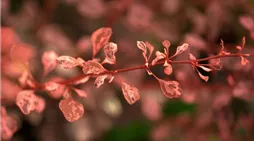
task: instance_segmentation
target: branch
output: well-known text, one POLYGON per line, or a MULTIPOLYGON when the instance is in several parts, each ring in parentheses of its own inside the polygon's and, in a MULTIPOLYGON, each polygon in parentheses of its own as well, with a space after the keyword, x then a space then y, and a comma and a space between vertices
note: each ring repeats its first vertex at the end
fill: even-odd
MULTIPOLYGON (((118 69, 109 71, 107 71, 94 75, 96 74, 83 74, 70 78, 66 80, 60 81, 58 82, 59 84, 70 85, 77 81, 82 79, 87 76, 94 77, 101 75, 108 74, 114 75, 118 73, 132 71, 134 70, 145 69, 151 68, 155 66, 163 64, 166 61, 159 61, 161 62, 157 62, 155 65, 149 64, 148 67, 145 65, 141 65, 134 67, 118 69)), ((200 62, 214 59, 230 57, 238 57, 243 56, 245 57, 254 56, 254 54, 242 54, 236 53, 238 54, 221 55, 212 56, 200 59, 197 59, 196 62, 200 62)), ((169 63, 174 64, 187 64, 192 65, 193 63, 193 61, 188 60, 178 61, 174 61, 168 60, 169 63)))

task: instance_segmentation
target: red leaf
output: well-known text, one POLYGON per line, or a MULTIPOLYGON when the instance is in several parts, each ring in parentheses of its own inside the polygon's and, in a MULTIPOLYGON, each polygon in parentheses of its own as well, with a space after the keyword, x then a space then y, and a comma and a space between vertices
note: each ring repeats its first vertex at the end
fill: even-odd
POLYGON ((44 67, 44 75, 46 75, 50 72, 54 70, 56 66, 57 65, 56 60, 58 57, 58 55, 53 51, 48 51, 43 53, 42 58, 41 60, 44 67))
POLYGON ((172 73, 173 69, 171 65, 169 63, 168 66, 164 68, 164 72, 166 75, 170 75, 172 73))
POLYGON ((38 99, 36 95, 35 95, 33 90, 26 90, 19 92, 16 98, 16 104, 25 115, 26 113, 26 115, 30 113, 30 112, 35 110, 37 105, 37 101, 38 99))
POLYGON ((85 63, 83 67, 83 69, 82 69, 85 74, 99 74, 107 70, 101 65, 101 64, 96 61, 91 60, 86 62, 85 63))
POLYGON ((99 88, 103 83, 104 85, 104 80, 109 76, 107 75, 100 75, 102 76, 98 76, 95 81, 94 84, 96 87, 97 88, 99 88))
POLYGON ((71 98, 67 99, 64 99, 60 101, 59 106, 59 107, 67 121, 72 122, 73 122, 79 119, 83 116, 84 112, 84 108, 83 105, 76 101, 75 101, 71 98))
POLYGON ((137 88, 133 86, 131 86, 123 82, 122 83, 122 91, 124 96, 126 100, 129 104, 133 104, 140 99, 140 97, 139 92, 137 88))
POLYGON ((93 59, 97 53, 98 53, 101 48, 107 44, 112 34, 112 29, 108 27, 103 27, 101 28, 100 28, 93 32, 91 36, 91 40, 93 47, 93 59))
POLYGON ((183 93, 181 88, 179 87, 179 83, 175 81, 167 81, 157 78, 157 80, 158 80, 162 91, 165 96, 169 98, 176 98, 180 97, 182 93, 183 93))
POLYGON ((80 89, 72 88, 80 97, 87 97, 87 93, 85 91, 80 89))
POLYGON ((57 58, 56 62, 61 65, 64 69, 68 69, 76 67, 78 64, 76 59, 70 56, 61 56, 57 58))
POLYGON ((114 42, 111 42, 107 43, 104 47, 104 53, 106 57, 102 63, 102 64, 106 63, 110 64, 114 64, 116 63, 116 59, 115 54, 117 52, 118 48, 117 49, 117 44, 113 43, 114 42))

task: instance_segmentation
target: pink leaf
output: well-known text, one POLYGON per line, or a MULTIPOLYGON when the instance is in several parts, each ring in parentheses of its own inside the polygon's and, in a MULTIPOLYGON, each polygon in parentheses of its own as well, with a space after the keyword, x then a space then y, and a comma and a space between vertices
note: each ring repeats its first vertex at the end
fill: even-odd
POLYGON ((114 76, 112 74, 110 77, 109 83, 112 83, 113 79, 114 81, 114 76))
POLYGON ((146 55, 147 53, 147 49, 146 44, 142 41, 137 41, 137 47, 143 51, 143 53, 142 54, 146 62, 148 62, 148 59, 146 55))
POLYGON ((201 79, 202 79, 207 82, 209 79, 209 77, 207 76, 202 75, 199 71, 197 71, 201 79))
POLYGON ((162 45, 166 48, 168 49, 169 48, 171 44, 169 40, 164 40, 163 42, 162 40, 162 45))
POLYGON ((169 63, 168 66, 164 68, 164 72, 166 75, 170 75, 172 73, 173 69, 171 65, 169 63))
POLYGON ((182 45, 177 47, 177 49, 175 55, 178 55, 182 53, 188 49, 189 44, 185 43, 182 45))
POLYGON ((166 59, 165 60, 163 66, 166 67, 170 65, 166 59))
POLYGON ((146 69, 146 70, 148 74, 149 75, 153 75, 153 74, 150 69, 146 69))
POLYGON ((116 59, 115 54, 117 52, 118 48, 117 49, 117 44, 113 43, 114 42, 111 42, 107 43, 104 47, 104 53, 106 57, 102 63, 102 64, 106 63, 110 64, 114 64, 116 63, 116 59))
POLYGON ((78 57, 76 61, 78 66, 83 67, 83 66, 85 62, 83 59, 78 57))
POLYGON ((82 84, 86 83, 89 79, 91 77, 87 76, 85 77, 83 77, 83 78, 79 80, 74 82, 75 85, 82 84))
POLYGON ((222 67, 220 59, 212 59, 208 61, 211 61, 209 62, 210 64, 216 66, 214 67, 218 67, 215 69, 220 70, 222 67))
POLYGON ((101 64, 96 61, 91 60, 86 62, 85 63, 83 67, 83 69, 82 69, 85 74, 99 74, 107 70, 101 65, 101 64))
POLYGON ((193 54, 189 53, 189 59, 192 61, 196 61, 197 59, 196 58, 193 54))
POLYGON ((230 53, 231 52, 226 52, 225 49, 224 43, 222 39, 221 38, 221 43, 220 44, 222 48, 221 49, 219 54, 222 55, 229 55, 230 53))
POLYGON ((212 69, 199 65, 197 66, 199 67, 205 71, 207 72, 211 72, 212 70, 212 69))
POLYGON ((236 46, 236 49, 240 51, 242 50, 242 47, 240 46, 236 46))
POLYGON ((100 28, 93 32, 91 36, 91 40, 93 47, 93 57, 95 57, 95 56, 103 46, 105 46, 108 42, 112 34, 112 29, 108 27, 103 27, 101 28, 100 28))
POLYGON ((50 91, 48 92, 52 91, 56 91, 54 90, 58 89, 59 85, 58 83, 51 81, 49 81, 44 84, 45 86, 45 90, 50 91))
POLYGON ((228 75, 227 80, 227 81, 229 85, 230 86, 234 86, 236 83, 232 75, 228 75))
POLYGON ((250 30, 249 35, 252 40, 254 40, 254 30, 252 31, 251 32, 250 30))
POLYGON ((220 42, 221 47, 221 51, 220 52, 224 51, 225 48, 224 43, 224 42, 221 38, 221 44, 220 42))
MULTIPOLYGON (((1 35, 5 35, 3 36, 1 36, 1 53, 10 51, 11 47, 20 41, 19 40, 19 39, 14 29, 10 27, 5 26, 1 26, 1 35)), ((0 1, 2 2, 1 5, 1 11, 3 7, 2 6, 4 5, 4 1, 0 1)), ((9 6, 6 5, 9 5, 10 4, 5 5, 7 6, 8 8, 9 6)), ((2 13, 1 16, 3 16, 2 13)), ((8 1, 7 3, 9 3, 8 1)))
POLYGON ((176 98, 180 97, 182 93, 182 89, 179 87, 179 83, 175 81, 167 81, 157 78, 157 80, 158 80, 162 91, 165 96, 169 98, 176 98))
POLYGON ((35 109, 36 112, 40 113, 44 111, 46 104, 44 99, 40 97, 37 97, 37 105, 35 109))
POLYGON ((87 93, 85 91, 80 89, 72 88, 80 97, 87 97, 87 93))
POLYGON ((12 117, 7 115, 0 115, 0 139, 1 141, 4 140, 11 140, 11 139, 13 135, 17 130, 18 128, 18 124, 15 118, 12 117))
POLYGON ((38 100, 36 95, 35 95, 33 90, 26 90, 19 92, 16 98, 16 104, 25 115, 26 113, 26 115, 30 113, 30 112, 35 110, 37 105, 37 100, 38 100))
POLYGON ((29 87, 33 88, 37 87, 36 86, 35 82, 31 81, 32 80, 27 80, 26 82, 29 87))
POLYGON ((61 97, 62 97, 64 91, 66 87, 64 87, 66 86, 55 82, 63 81, 62 80, 64 79, 57 77, 51 79, 47 82, 53 82, 57 84, 56 85, 58 84, 58 86, 56 86, 58 88, 55 89, 54 87, 56 87, 54 85, 53 87, 53 88, 46 88, 49 89, 53 89, 53 91, 48 91, 48 94, 51 98, 58 99, 61 97))
POLYGON ((189 33, 185 34, 184 42, 187 42, 189 45, 198 49, 201 49, 202 50, 206 48, 206 46, 207 46, 205 41, 199 34, 195 33, 189 33))
POLYGON ((92 45, 90 40, 90 36, 85 36, 81 37, 77 42, 76 45, 77 49, 79 52, 84 53, 90 51, 92 45))
POLYGON ((142 41, 137 41, 137 47, 143 51, 143 53, 144 51, 146 55, 147 51, 146 44, 142 41))
MULTIPOLYGON (((246 38, 244 36, 242 39, 242 49, 243 49, 246 43, 246 38)), ((254 24, 253 26, 253 31, 254 29, 254 24)))
POLYGON ((146 95, 146 96, 141 99, 142 100, 141 107, 142 112, 145 116, 147 118, 154 121, 159 120, 162 116, 162 111, 161 113, 162 107, 162 105, 155 97, 146 95))
POLYGON ((149 60, 154 50, 154 48, 149 42, 145 42, 146 45, 149 50, 150 54, 149 52, 148 60, 149 60))
POLYGON ((104 85, 104 80, 109 76, 107 75, 100 75, 102 76, 98 76, 95 81, 94 84, 96 87, 97 88, 99 88, 103 83, 104 85))
POLYGON ((239 19, 240 24, 246 29, 250 31, 254 29, 254 21, 252 17, 250 16, 241 16, 239 19))
MULTIPOLYGON (((245 45, 246 41, 245 37, 243 37, 242 40, 242 46, 236 46, 236 49, 240 51, 238 52, 242 51, 245 45)), ((254 30, 254 27, 253 28, 254 30)))
POLYGON ((50 72, 54 70, 57 64, 56 65, 56 60, 58 57, 58 55, 53 51, 46 51, 48 52, 44 52, 42 56, 42 59, 41 60, 44 67, 44 75, 46 75, 50 72))
POLYGON ((131 86, 123 82, 122 83, 122 91, 124 96, 126 100, 130 105, 133 104, 140 99, 140 97, 139 92, 137 88, 133 86, 131 86))
POLYGON ((245 58, 241 56, 241 62, 242 66, 247 66, 245 65, 249 64, 249 61, 245 58))
POLYGON ((83 116, 84 112, 84 108, 83 105, 76 101, 75 101, 71 98, 67 99, 64 99, 60 101, 59 106, 59 107, 67 121, 72 122, 73 122, 79 119, 83 116))
POLYGON ((83 16, 89 19, 90 20, 94 20, 98 19, 103 16, 104 16, 106 12, 107 14, 107 6, 105 2, 101 0, 86 0, 78 1, 80 0, 75 0, 76 2, 75 6, 77 6, 77 10, 81 16, 83 16))
POLYGON ((166 56, 165 54, 158 51, 156 51, 155 56, 156 54, 156 58, 152 61, 152 65, 155 65, 157 62, 158 61, 167 57, 166 56))
POLYGON ((76 67, 78 64, 76 59, 70 56, 61 56, 57 58, 56 61, 57 63, 61 65, 64 69, 68 69, 76 67))
POLYGON ((1 105, 1 116, 6 116, 7 114, 6 108, 1 105))
POLYGON ((29 73, 26 69, 18 79, 19 82, 21 87, 25 87, 26 86, 29 75, 29 73))
POLYGON ((72 95, 69 88, 66 88, 63 94, 63 98, 65 99, 69 99, 72 98, 72 95))

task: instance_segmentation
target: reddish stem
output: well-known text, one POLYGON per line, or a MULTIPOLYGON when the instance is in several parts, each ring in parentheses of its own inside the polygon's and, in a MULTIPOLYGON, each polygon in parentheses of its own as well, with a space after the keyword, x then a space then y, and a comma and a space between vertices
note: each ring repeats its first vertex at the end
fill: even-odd
MULTIPOLYGON (((165 61, 161 61, 159 62, 158 62, 154 65, 149 64, 148 67, 145 65, 140 65, 135 67, 127 68, 118 69, 109 71, 106 71, 99 74, 83 74, 70 78, 69 79, 58 82, 59 84, 70 85, 79 80, 83 78, 88 76, 93 77, 94 77, 105 74, 112 74, 112 75, 123 72, 131 71, 141 69, 151 68, 152 67, 163 64, 164 62, 165 61)), ((196 60, 196 62, 206 61, 208 60, 220 58, 231 57, 238 57, 242 56, 246 57, 250 56, 254 56, 254 54, 231 54, 227 55, 223 54, 225 55, 218 55, 205 58, 199 59, 196 60)), ((174 64, 188 64, 192 65, 192 61, 188 60, 180 61, 176 61, 168 60, 169 63, 174 64)))

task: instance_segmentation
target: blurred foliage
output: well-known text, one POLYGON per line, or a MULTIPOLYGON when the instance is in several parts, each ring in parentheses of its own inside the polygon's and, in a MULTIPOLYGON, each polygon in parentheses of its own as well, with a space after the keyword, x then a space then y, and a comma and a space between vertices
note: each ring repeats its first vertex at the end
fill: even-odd
POLYGON ((125 141, 145 141, 149 140, 149 135, 151 128, 151 123, 147 122, 149 121, 137 120, 139 121, 131 121, 126 125, 124 125, 116 126, 111 129, 105 135, 105 141, 120 141, 118 140, 125 141))
POLYGON ((178 99, 176 100, 169 100, 166 102, 165 103, 163 108, 163 112, 164 116, 176 116, 183 113, 193 114, 194 113, 196 109, 196 105, 195 104, 191 104, 185 103, 178 99))

